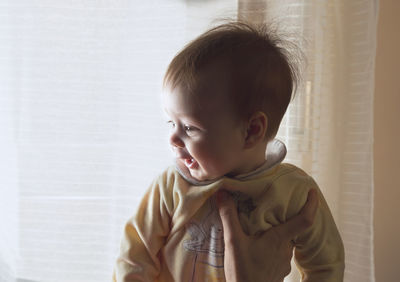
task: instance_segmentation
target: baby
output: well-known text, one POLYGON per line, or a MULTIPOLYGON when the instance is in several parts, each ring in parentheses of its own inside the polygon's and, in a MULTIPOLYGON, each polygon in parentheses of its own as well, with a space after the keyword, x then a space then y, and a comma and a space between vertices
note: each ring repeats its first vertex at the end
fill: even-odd
MULTIPOLYGON (((176 163, 167 169, 152 183, 140 204, 136 214, 126 225, 121 247, 121 252, 114 271, 114 281, 225 281, 224 268, 224 245, 222 226, 215 200, 215 194, 220 188, 229 191, 234 197, 237 203, 240 222, 245 233, 253 235, 285 222, 300 211, 307 198, 308 191, 318 186, 311 177, 294 165, 281 163, 287 153, 284 144, 274 138, 290 101, 296 80, 295 72, 284 50, 278 47, 279 41, 270 35, 265 27, 255 27, 241 22, 231 22, 219 26, 208 31, 193 41, 177 54, 168 67, 164 80, 164 106, 171 126, 170 143, 176 157, 176 163)), ((344 251, 342 241, 328 207, 319 191, 320 203, 313 226, 294 240, 296 262, 302 274, 303 281, 343 281, 344 251)), ((266 250, 260 250, 259 257, 266 250)))

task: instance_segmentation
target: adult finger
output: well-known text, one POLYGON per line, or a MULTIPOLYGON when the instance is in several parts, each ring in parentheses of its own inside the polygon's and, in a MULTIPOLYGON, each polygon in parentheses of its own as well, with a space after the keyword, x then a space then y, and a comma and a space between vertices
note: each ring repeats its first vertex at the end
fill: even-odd
POLYGON ((285 236, 290 239, 292 239, 306 230, 314 223, 315 216, 318 208, 319 203, 318 196, 316 189, 311 189, 308 193, 307 201, 299 213, 285 223, 277 227, 280 229, 279 232, 281 235, 285 236))
POLYGON ((234 200, 230 194, 223 190, 217 191, 217 204, 223 227, 224 235, 224 239, 232 241, 235 236, 239 236, 244 234, 238 217, 237 210, 234 200))

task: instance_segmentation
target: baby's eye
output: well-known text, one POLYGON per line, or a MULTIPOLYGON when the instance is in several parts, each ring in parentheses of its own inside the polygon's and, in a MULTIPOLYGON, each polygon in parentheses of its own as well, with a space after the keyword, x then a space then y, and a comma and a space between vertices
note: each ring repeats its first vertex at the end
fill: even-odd
POLYGON ((196 133, 197 129, 197 128, 191 126, 185 125, 184 124, 184 129, 187 135, 190 136, 194 135, 196 133))
POLYGON ((175 128, 175 123, 173 121, 169 120, 168 122, 167 120, 167 124, 172 128, 175 128))

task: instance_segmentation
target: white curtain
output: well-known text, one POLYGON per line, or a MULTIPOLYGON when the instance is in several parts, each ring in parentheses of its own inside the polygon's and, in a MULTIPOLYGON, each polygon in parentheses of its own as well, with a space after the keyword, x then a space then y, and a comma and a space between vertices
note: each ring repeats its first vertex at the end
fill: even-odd
POLYGON ((346 259, 345 281, 354 282, 375 281, 373 256, 373 95, 378 1, 369 0, 337 0, 325 1, 305 0, 301 1, 289 0, 268 0, 266 10, 267 18, 274 18, 284 29, 302 48, 307 59, 300 90, 286 115, 278 136, 284 140, 288 148, 287 161, 294 163, 308 171, 316 180, 328 201, 344 242, 346 259))
POLYGON ((171 163, 166 137, 167 127, 164 123, 159 100, 162 76, 168 62, 183 45, 210 25, 213 18, 245 15, 256 21, 262 18, 274 21, 303 48, 307 61, 302 84, 283 122, 279 137, 286 142, 289 152, 287 160, 301 166, 316 178, 331 207, 344 240, 346 251, 346 282, 373 281, 372 208, 373 197, 372 174, 372 113, 377 0, 291 1, 287 0, 249 1, 220 0, 210 1, 147 1, 109 0, 101 1, 1 0, 0 6, 0 282, 40 281, 109 281, 124 222, 133 213, 142 194, 155 175, 171 163))

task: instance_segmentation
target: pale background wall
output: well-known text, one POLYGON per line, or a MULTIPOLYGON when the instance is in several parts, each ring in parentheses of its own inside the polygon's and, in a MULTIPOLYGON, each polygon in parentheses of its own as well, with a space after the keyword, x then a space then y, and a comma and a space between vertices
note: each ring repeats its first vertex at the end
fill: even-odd
POLYGON ((393 282, 400 281, 400 148, 400 28, 400 0, 380 0, 380 7, 377 38, 376 75, 374 118, 374 146, 375 206, 374 219, 376 278, 377 282, 393 282))

